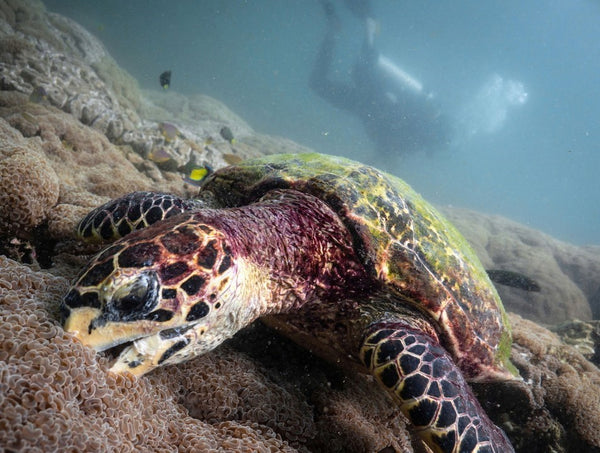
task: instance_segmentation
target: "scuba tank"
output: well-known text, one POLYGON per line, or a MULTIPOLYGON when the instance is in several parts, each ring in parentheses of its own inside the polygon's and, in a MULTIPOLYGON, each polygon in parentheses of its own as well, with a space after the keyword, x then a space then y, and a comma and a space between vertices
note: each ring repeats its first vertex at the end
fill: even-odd
POLYGON ((423 84, 401 68, 390 59, 380 54, 377 59, 377 69, 382 79, 391 89, 391 91, 403 91, 407 90, 412 91, 416 94, 421 94, 423 91, 423 84))

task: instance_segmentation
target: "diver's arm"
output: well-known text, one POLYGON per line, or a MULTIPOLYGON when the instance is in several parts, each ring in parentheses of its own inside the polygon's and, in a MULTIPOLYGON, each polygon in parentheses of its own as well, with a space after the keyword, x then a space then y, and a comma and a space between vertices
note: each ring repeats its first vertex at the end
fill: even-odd
POLYGON ((357 18, 362 22, 364 22, 366 34, 365 45, 372 48, 374 45, 374 41, 377 25, 373 11, 372 5, 370 0, 345 0, 345 4, 348 10, 357 18))

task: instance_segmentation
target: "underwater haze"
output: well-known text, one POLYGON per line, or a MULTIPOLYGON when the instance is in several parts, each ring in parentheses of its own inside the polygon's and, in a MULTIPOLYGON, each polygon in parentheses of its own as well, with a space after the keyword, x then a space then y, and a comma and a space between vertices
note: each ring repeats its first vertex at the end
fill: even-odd
MULTIPOLYGON (((575 244, 600 244, 600 2, 590 0, 409 2, 381 0, 372 2, 375 24, 375 45, 397 71, 422 86, 452 123, 453 134, 446 146, 433 152, 380 152, 356 115, 332 105, 309 88, 309 78, 328 25, 321 2, 316 0, 198 1, 106 0, 102 2, 46 0, 47 8, 77 21, 101 39, 113 57, 147 89, 160 89, 158 75, 166 69, 173 71, 170 89, 184 94, 203 93, 218 99, 244 118, 258 132, 288 137, 317 151, 349 157, 373 165, 402 177, 428 200, 441 205, 461 206, 507 217, 575 244)), ((333 77, 351 82, 353 68, 362 51, 366 24, 348 9, 343 1, 332 1, 339 26, 336 32, 333 77)))

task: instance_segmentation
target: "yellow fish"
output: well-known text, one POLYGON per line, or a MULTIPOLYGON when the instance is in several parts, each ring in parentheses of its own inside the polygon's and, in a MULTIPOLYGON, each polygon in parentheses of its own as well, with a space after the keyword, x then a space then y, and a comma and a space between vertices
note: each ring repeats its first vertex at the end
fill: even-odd
POLYGON ((188 183, 196 186, 200 186, 202 182, 207 176, 213 172, 212 168, 209 166, 204 166, 202 167, 196 167, 192 169, 189 173, 189 175, 184 177, 184 181, 188 183))

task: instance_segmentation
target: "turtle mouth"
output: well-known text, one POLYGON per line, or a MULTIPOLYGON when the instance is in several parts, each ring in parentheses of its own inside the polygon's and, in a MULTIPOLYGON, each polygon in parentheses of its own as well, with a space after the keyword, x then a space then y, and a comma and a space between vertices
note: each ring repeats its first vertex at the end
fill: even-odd
POLYGON ((134 341, 135 340, 132 340, 122 343, 116 345, 99 352, 100 355, 106 357, 109 361, 109 365, 112 367, 117 360, 120 355, 127 349, 133 345, 134 341))
MULTIPOLYGON (((127 372, 137 376, 141 376, 155 368, 176 354, 181 355, 181 351, 195 340, 195 334, 192 330, 197 323, 166 329, 153 334, 143 335, 102 350, 102 355, 108 359, 110 371, 116 373, 127 372)), ((188 357, 186 352, 183 357, 188 357)))
POLYGON ((174 327, 160 326, 164 328, 157 331, 157 323, 163 320, 153 318, 153 322, 145 323, 141 326, 139 322, 117 322, 104 315, 100 308, 84 306, 70 309, 63 324, 63 329, 79 339, 82 344, 95 350, 101 357, 105 358, 111 371, 118 373, 130 373, 138 376, 146 373, 166 361, 173 362, 182 357, 187 357, 189 352, 184 349, 192 342, 197 342, 196 334, 192 329, 202 321, 198 320, 174 327))
POLYGON ((146 372, 138 372, 135 368, 144 363, 151 363, 155 355, 155 351, 146 350, 145 354, 140 354, 136 346, 137 342, 152 338, 154 335, 146 335, 122 342, 101 350, 97 353, 106 360, 109 371, 120 374, 126 371, 136 375, 140 375, 146 372))

